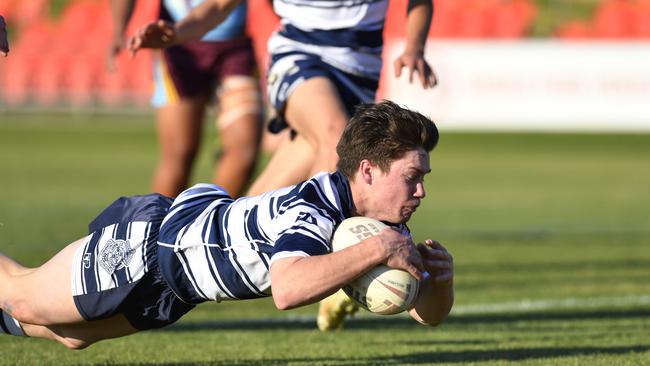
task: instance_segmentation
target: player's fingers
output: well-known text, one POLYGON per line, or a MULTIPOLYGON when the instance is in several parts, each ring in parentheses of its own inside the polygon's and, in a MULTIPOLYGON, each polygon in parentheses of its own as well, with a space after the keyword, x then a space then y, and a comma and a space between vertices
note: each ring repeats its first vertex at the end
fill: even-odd
POLYGON ((141 39, 138 37, 134 37, 129 40, 129 45, 128 45, 131 57, 135 57, 135 56, 141 45, 141 39))
POLYGON ((429 85, 428 82, 428 76, 424 62, 421 61, 423 60, 419 60, 416 64, 417 71, 418 73, 418 77, 421 84, 424 89, 427 89, 429 85))
POLYGON ((417 279, 420 280, 422 280, 423 279, 422 270, 418 269, 417 267, 413 265, 410 265, 405 268, 407 272, 417 279))
POLYGON ((445 273, 438 274, 435 276, 434 277, 434 281, 440 283, 447 283, 452 281, 453 279, 453 273, 449 272, 443 272, 445 273))
POLYGON ((394 61, 393 66, 394 64, 394 74, 396 78, 399 78, 401 75, 403 64, 400 58, 398 58, 394 61))
POLYGON ((416 70, 415 65, 411 63, 407 66, 409 71, 409 75, 408 80, 410 85, 413 81, 413 76, 416 70))
POLYGON ((446 260, 438 260, 426 259, 424 261, 426 268, 430 269, 443 270, 450 270, 453 268, 452 263, 446 260))
POLYGON ((435 240, 430 239, 426 239, 424 243, 429 247, 438 249, 442 250, 447 251, 445 247, 439 242, 435 240))
POLYGON ((431 69, 430 68, 429 81, 429 82, 432 88, 436 86, 438 83, 437 76, 433 70, 431 69))

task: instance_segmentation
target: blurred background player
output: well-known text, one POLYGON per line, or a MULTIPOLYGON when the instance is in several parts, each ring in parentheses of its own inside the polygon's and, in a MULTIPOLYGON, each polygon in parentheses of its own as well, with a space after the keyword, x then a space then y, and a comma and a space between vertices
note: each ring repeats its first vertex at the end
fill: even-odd
MULTIPOLYGON (((333 170, 338 159, 334 148, 356 104, 374 102, 382 66, 383 30, 388 2, 384 0, 355 3, 334 0, 327 8, 306 0, 289 1, 283 0, 273 0, 274 10, 280 16, 282 26, 269 38, 268 51, 272 60, 267 77, 269 102, 278 116, 270 124, 271 130, 279 131, 288 126, 297 134, 293 139, 283 141, 267 167, 251 187, 250 194, 256 194, 299 181, 317 172, 333 170), (292 170, 280 175, 275 172, 287 165, 287 161, 292 161, 292 170)), ((405 50, 394 62, 395 75, 399 76, 405 66, 408 70, 410 80, 416 71, 420 82, 425 89, 436 84, 435 75, 423 57, 425 43, 433 12, 432 0, 410 0, 407 9, 407 41, 405 50)))
MULTIPOLYGON (((282 26, 269 40, 268 49, 272 60, 267 77, 268 96, 277 116, 269 127, 277 132, 289 126, 296 136, 283 140, 268 164, 249 190, 248 195, 257 195, 270 190, 293 184, 321 171, 334 171, 338 158, 335 147, 347 122, 356 105, 374 101, 382 65, 383 29, 389 0, 381 0, 358 3, 331 0, 326 8, 307 0, 273 0, 274 10, 280 17, 282 26)), ((160 48, 183 43, 201 36, 209 27, 219 23, 236 4, 236 0, 208 0, 182 20, 173 25, 161 22, 151 23, 142 27, 129 41, 129 47, 133 53, 142 47, 160 48)), ((407 68, 409 81, 416 74, 424 89, 436 86, 435 74, 424 58, 424 49, 433 13, 433 0, 409 0, 407 7, 406 47, 393 63, 396 77, 400 77, 403 67, 407 68)), ((346 314, 354 313, 359 307, 340 291, 321 303, 317 322, 320 330, 340 329, 346 314)))
MULTIPOLYGON (((178 195, 188 184, 195 158, 200 145, 204 119, 207 107, 214 105, 217 109, 216 127, 220 135, 220 150, 217 156, 213 174, 213 182, 221 186, 234 197, 240 196, 245 190, 253 172, 258 156, 262 124, 262 107, 258 81, 255 75, 257 69, 250 39, 245 34, 247 4, 243 0, 218 27, 211 29, 198 41, 192 41, 161 50, 154 64, 154 91, 151 102, 156 109, 156 120, 160 150, 160 157, 153 177, 152 190, 171 197, 178 195)), ((124 44, 125 31, 134 6, 134 0, 112 0, 114 34, 109 53, 109 66, 124 44)), ((160 19, 173 23, 183 18, 199 1, 191 2, 180 0, 160 0, 160 19)))
POLYGON ((6 30, 6 24, 3 17, 1 15, 0 18, 0 55, 4 56, 5 57, 7 56, 9 51, 9 47, 6 30))

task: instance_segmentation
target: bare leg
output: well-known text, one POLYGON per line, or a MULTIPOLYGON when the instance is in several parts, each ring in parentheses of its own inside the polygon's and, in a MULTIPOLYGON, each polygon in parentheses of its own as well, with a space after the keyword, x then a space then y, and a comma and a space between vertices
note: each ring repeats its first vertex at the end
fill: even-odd
POLYGON ((7 275, 19 275, 29 273, 34 269, 26 267, 22 265, 0 252, 0 272, 4 271, 7 275))
POLYGON ((176 196, 187 187, 193 163, 200 145, 200 140, 205 109, 206 98, 202 96, 191 98, 184 98, 175 103, 158 109, 156 119, 160 152, 160 157, 154 175, 152 186, 153 191, 172 197, 176 196))
POLYGON ((288 101, 285 116, 290 125, 313 146, 315 153, 315 159, 310 170, 310 175, 323 171, 335 171, 338 158, 336 151, 336 146, 348 121, 349 117, 341 101, 337 90, 329 79, 322 77, 314 77, 299 85, 291 95, 288 101))
POLYGON ((84 238, 69 245, 40 267, 20 274, 13 274, 6 270, 0 271, 0 307, 22 323, 45 325, 67 323, 77 323, 84 320, 77 310, 73 300, 71 275, 72 269, 72 262, 76 248, 83 244, 86 239, 84 238))
POLYGON ((308 178, 310 170, 314 160, 314 152, 312 146, 304 139, 299 135, 293 140, 288 139, 283 140, 261 174, 257 178, 246 195, 253 196, 258 195, 269 191, 294 184, 308 178))
POLYGON ((138 332, 138 330, 132 327, 126 318, 122 315, 117 315, 110 318, 93 321, 74 324, 52 325, 48 326, 25 324, 21 324, 23 329, 28 336, 53 340, 58 342, 71 349, 83 349, 98 341, 113 338, 124 336, 138 332))
POLYGON ((111 318, 88 322, 79 313, 72 297, 72 263, 75 253, 79 246, 84 245, 87 238, 83 238, 70 244, 39 268, 29 269, 21 266, 6 256, 0 256, 0 307, 20 322, 24 331, 28 336, 56 340, 69 348, 80 349, 100 340, 122 336, 138 332, 130 324, 123 315, 117 315, 111 318))
POLYGON ((336 150, 336 146, 348 120, 348 116, 333 84, 328 79, 321 77, 316 77, 308 80, 298 86, 289 99, 285 116, 292 128, 296 130, 298 136, 293 140, 284 139, 270 161, 253 185, 249 191, 248 195, 255 195, 289 185, 295 184, 318 172, 335 170, 338 157, 336 150))
POLYGON ((214 169, 214 182, 227 190, 234 198, 241 195, 249 182, 253 173, 258 156, 261 136, 261 104, 257 80, 251 77, 241 76, 232 76, 224 79, 219 97, 219 115, 217 120, 222 150, 214 169))

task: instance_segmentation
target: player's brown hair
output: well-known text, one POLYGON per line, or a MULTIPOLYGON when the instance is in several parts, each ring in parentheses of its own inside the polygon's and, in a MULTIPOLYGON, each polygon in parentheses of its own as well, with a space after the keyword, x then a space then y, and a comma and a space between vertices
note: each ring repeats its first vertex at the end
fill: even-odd
POLYGON ((419 149, 429 152, 437 145, 439 138, 438 130, 432 120, 417 112, 402 107, 390 101, 385 100, 374 104, 362 104, 357 107, 354 115, 349 121, 337 146, 337 152, 340 157, 336 168, 349 178, 353 177, 361 161, 366 159, 380 167, 381 171, 388 172, 392 162, 403 157, 406 152, 419 149))

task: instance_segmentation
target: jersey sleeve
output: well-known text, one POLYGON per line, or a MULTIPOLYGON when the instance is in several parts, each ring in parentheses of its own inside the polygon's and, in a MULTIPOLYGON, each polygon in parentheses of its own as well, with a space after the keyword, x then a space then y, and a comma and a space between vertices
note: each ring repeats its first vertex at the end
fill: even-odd
POLYGON ((303 257, 327 254, 331 252, 331 239, 336 222, 324 212, 316 207, 301 206, 288 210, 277 218, 278 238, 275 243, 274 250, 271 259, 272 264, 276 259, 299 256, 303 257))

